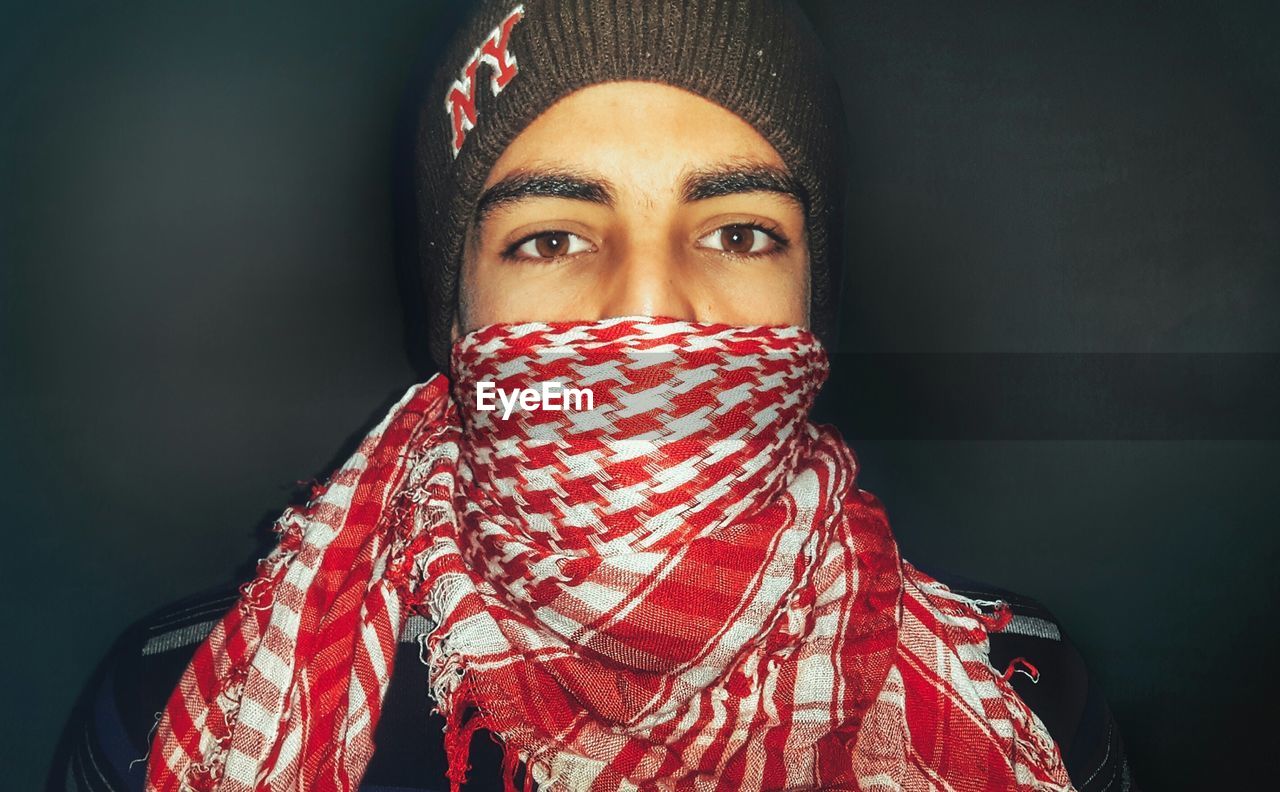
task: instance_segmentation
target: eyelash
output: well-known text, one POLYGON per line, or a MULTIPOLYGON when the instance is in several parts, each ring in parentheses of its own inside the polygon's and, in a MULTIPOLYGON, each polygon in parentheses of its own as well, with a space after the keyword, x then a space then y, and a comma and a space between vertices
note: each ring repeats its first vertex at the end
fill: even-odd
MULTIPOLYGON (((711 233, 735 226, 759 231, 770 237, 777 244, 777 249, 772 251, 751 253, 733 253, 725 251, 711 251, 734 258, 756 258, 780 254, 788 249, 790 242, 778 226, 762 221, 728 223, 713 229, 711 233)), ((564 233, 579 236, 570 232, 555 229, 550 229, 525 236, 505 248, 500 254, 501 258, 508 261, 550 261, 565 256, 557 256, 548 258, 519 256, 515 253, 520 247, 542 236, 558 233, 564 233)))
POLYGON ((505 248, 499 256, 503 259, 509 261, 551 261, 571 255, 581 255, 579 254, 568 254, 546 258, 540 257, 529 257, 517 255, 516 251, 521 247, 529 242, 544 236, 561 233, 576 237, 581 235, 559 229, 549 229, 525 236, 505 248))
POLYGON ((757 258, 783 254, 789 248, 790 242, 777 225, 763 221, 728 223, 713 229, 712 233, 731 227, 738 227, 757 230, 765 234, 773 240, 777 246, 776 250, 751 253, 732 253, 724 251, 711 251, 733 258, 757 258))

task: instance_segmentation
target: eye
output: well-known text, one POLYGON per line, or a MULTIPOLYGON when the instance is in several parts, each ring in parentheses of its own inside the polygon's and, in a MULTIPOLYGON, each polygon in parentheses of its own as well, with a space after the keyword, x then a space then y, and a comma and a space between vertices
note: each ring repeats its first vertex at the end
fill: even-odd
POLYGON ((514 244, 504 253, 504 257, 510 259, 550 259, 589 251, 592 247, 588 241, 577 235, 566 231, 547 231, 532 235, 514 244))
POLYGON ((765 255, 785 249, 787 242, 777 233, 753 224, 731 224, 719 228, 698 240, 699 245, 716 251, 739 255, 765 255))

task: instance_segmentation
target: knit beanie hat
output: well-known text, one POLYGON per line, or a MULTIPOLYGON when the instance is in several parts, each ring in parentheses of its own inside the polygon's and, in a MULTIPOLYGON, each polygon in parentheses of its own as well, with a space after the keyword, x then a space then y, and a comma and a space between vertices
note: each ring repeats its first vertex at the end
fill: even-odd
POLYGON ((839 93, 821 45, 801 11, 788 0, 481 0, 475 13, 456 34, 430 86, 420 111, 415 161, 420 260, 428 305, 428 329, 431 357, 447 372, 465 236, 477 201, 494 163, 514 138, 553 103, 583 87, 605 82, 632 80, 663 83, 690 91, 723 107, 745 120, 773 146, 806 193, 806 228, 811 276, 810 328, 821 339, 831 344, 836 326, 840 270, 845 124, 839 93))

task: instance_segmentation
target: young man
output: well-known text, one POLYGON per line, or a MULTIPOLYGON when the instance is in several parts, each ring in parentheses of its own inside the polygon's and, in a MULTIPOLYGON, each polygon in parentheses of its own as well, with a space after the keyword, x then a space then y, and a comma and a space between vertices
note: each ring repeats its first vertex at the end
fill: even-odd
POLYGON ((183 604, 138 629, 67 774, 78 789, 140 783, 144 742, 147 790, 538 788, 548 790, 701 789, 1129 789, 1120 740, 1078 657, 1044 609, 1004 592, 947 585, 901 560, 880 503, 856 485, 857 459, 832 428, 811 425, 807 413, 826 375, 839 272, 842 114, 815 36, 791 6, 773 2, 484 2, 447 57, 423 111, 419 153, 422 249, 433 319, 432 352, 447 374, 412 387, 305 506, 287 509, 277 523, 281 543, 239 593, 183 604))

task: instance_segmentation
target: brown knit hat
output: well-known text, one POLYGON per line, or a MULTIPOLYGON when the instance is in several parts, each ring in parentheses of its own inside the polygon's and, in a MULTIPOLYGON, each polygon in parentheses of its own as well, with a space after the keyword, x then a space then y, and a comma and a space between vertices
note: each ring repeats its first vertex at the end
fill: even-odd
POLYGON ((816 335, 831 344, 836 324, 840 272, 845 123, 839 93, 820 42, 794 3, 783 0, 484 0, 455 36, 427 92, 419 117, 415 164, 420 257, 428 303, 429 340, 433 359, 447 371, 465 234, 489 171, 511 141, 551 104, 583 87, 602 82, 632 80, 659 82, 688 90, 728 109, 749 123, 774 147, 807 194, 806 229, 812 278, 810 321, 816 335))

